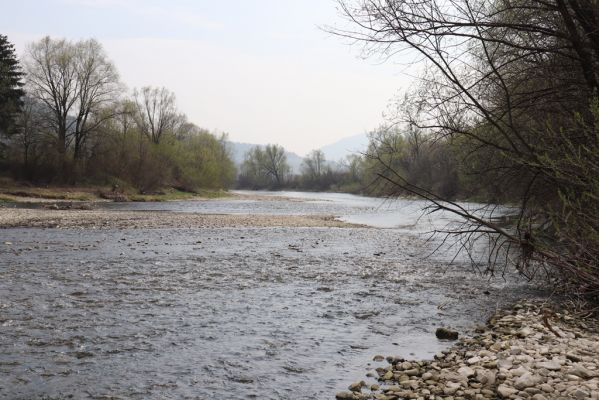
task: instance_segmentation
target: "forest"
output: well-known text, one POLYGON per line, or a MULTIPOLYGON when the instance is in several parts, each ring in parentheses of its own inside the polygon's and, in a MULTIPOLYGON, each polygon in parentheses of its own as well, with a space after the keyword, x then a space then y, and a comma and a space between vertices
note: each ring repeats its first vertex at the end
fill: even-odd
POLYGON ((191 123, 177 108, 175 94, 163 87, 147 86, 128 92, 120 80, 115 66, 108 58, 101 44, 93 38, 75 42, 47 37, 29 45, 22 65, 16 57, 13 46, 6 36, 0 36, 0 56, 2 67, 0 117, 1 149, 0 160, 3 172, 17 180, 39 184, 66 184, 70 185, 99 184, 122 188, 132 188, 143 193, 167 187, 193 192, 201 188, 216 189, 229 188, 235 181, 235 167, 229 156, 226 134, 216 135, 191 123))
POLYGON ((245 154, 244 162, 237 169, 232 161, 227 134, 214 134, 188 121, 186 116, 178 110, 174 93, 163 87, 146 86, 128 91, 120 80, 116 67, 108 58, 101 44, 93 39, 75 42, 47 37, 29 45, 21 63, 17 58, 14 49, 6 36, 0 38, 3 72, 2 119, 0 149, 0 165, 3 176, 34 185, 104 185, 146 193, 172 188, 188 192, 195 192, 201 189, 225 189, 233 187, 255 189, 291 189, 346 192, 373 195, 386 195, 389 189, 378 177, 382 164, 373 155, 382 151, 392 154, 402 172, 418 185, 436 190, 452 198, 470 198, 479 194, 458 171, 456 147, 446 143, 427 144, 424 131, 412 129, 402 130, 392 126, 383 126, 370 133, 370 147, 364 154, 353 154, 340 161, 327 160, 321 150, 315 149, 304 158, 300 171, 292 171, 287 162, 284 147, 274 144, 254 147, 245 154))

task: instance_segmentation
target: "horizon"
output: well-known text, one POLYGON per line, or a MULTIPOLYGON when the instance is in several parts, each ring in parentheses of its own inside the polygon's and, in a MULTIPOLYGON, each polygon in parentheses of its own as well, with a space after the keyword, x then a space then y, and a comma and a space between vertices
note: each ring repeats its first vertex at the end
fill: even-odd
POLYGON ((148 2, 132 1, 124 5, 114 0, 54 0, 35 5, 30 1, 9 4, 0 20, 9 39, 14 45, 19 56, 23 57, 26 45, 45 36, 70 40, 95 38, 102 44, 128 90, 144 86, 164 86, 176 94, 178 108, 195 124, 210 131, 228 133, 231 141, 263 145, 268 143, 279 144, 291 152, 304 155, 310 151, 375 129, 384 121, 383 113, 399 90, 406 88, 410 80, 399 66, 360 59, 360 48, 323 31, 320 26, 337 25, 343 22, 337 14, 334 1, 279 2, 272 0, 256 0, 250 3, 238 1, 226 4, 180 0, 175 2, 155 1, 148 2))

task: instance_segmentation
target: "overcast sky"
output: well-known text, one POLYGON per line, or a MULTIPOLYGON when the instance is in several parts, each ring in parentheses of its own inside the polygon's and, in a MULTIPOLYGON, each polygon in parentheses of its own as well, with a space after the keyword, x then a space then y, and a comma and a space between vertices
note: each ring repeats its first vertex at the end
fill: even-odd
POLYGON ((310 150, 378 127, 389 102, 409 82, 400 66, 360 58, 360 48, 320 30, 318 26, 343 24, 333 0, 170 0, 22 0, 4 2, 0 20, 2 31, 23 55, 27 43, 47 35, 74 40, 94 37, 100 41, 119 70, 122 80, 130 89, 147 85, 164 86, 176 93, 179 108, 197 125, 211 130, 228 132, 232 140, 253 143, 276 143, 302 155, 310 150))

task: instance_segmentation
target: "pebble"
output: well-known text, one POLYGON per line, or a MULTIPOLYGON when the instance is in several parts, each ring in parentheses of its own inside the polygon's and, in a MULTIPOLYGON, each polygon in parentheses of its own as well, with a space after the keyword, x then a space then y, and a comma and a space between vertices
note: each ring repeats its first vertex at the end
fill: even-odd
MULTIPOLYGON (((371 399, 388 400, 409 399, 482 400, 503 398, 537 400, 546 400, 556 398, 599 399, 599 320, 588 318, 583 320, 561 311, 555 306, 550 313, 549 323, 553 330, 549 330, 543 321, 547 317, 548 307, 546 303, 523 302, 510 309, 498 311, 489 321, 486 327, 478 329, 475 337, 464 337, 449 349, 435 355, 434 360, 408 361, 394 357, 386 357, 391 366, 377 369, 379 381, 388 384, 382 387, 377 383, 367 386, 364 381, 350 386, 351 391, 337 393, 336 399, 371 399), (560 333, 559 337, 552 332, 560 333)), ((373 360, 381 362, 384 357, 376 355, 373 360)))

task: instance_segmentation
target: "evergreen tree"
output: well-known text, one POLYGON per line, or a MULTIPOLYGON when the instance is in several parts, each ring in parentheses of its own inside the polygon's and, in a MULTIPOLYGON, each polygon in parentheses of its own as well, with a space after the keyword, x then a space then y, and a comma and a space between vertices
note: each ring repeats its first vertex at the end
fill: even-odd
POLYGON ((14 46, 8 40, 6 36, 0 34, 0 133, 10 133, 14 127, 15 116, 20 111, 23 104, 22 99, 24 95, 23 86, 21 79, 23 75, 17 58, 15 54, 14 46))

